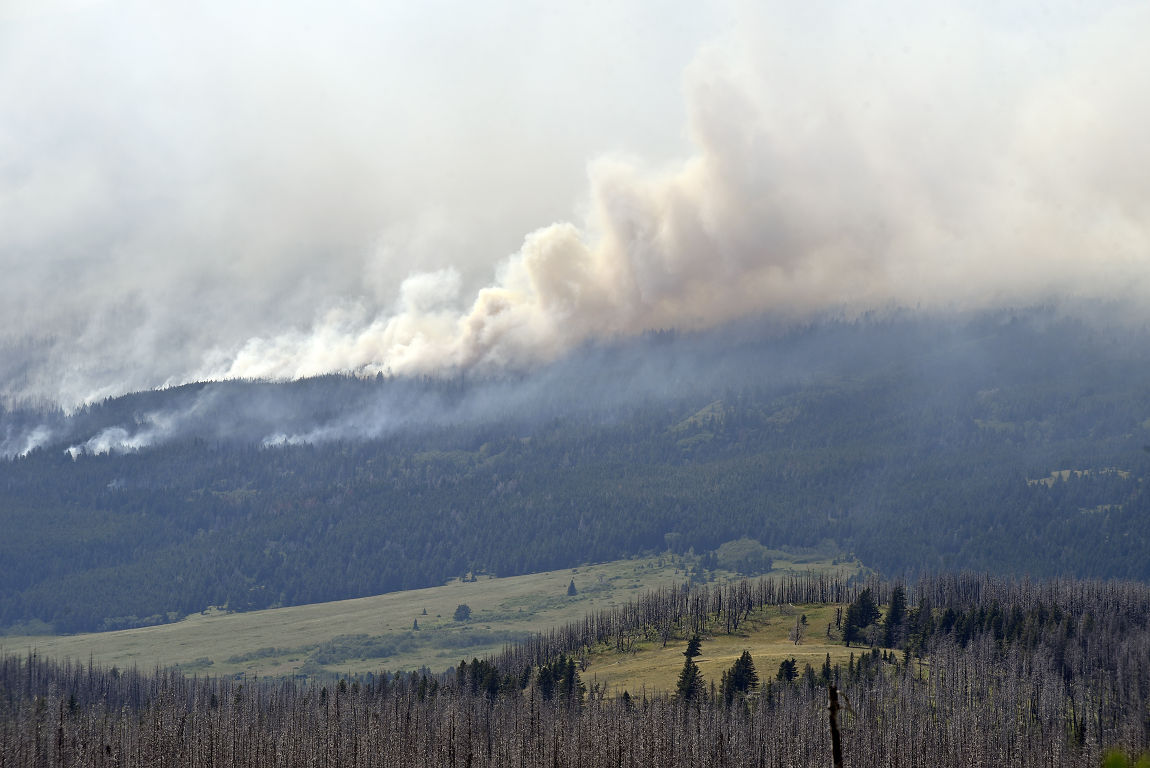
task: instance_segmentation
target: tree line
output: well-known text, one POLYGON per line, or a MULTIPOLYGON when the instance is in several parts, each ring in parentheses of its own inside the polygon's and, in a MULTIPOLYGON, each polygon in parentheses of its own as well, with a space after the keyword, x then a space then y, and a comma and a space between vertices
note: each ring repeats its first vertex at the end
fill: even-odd
MULTIPOLYGON (((890 598, 905 588, 908 632, 899 649, 861 648, 848 666, 759 681, 751 660, 740 657, 720 692, 701 685, 689 696, 639 691, 616 695, 593 684, 580 691, 578 647, 556 652, 542 664, 530 662, 545 646, 532 642, 442 674, 421 672, 311 681, 190 678, 171 670, 106 669, 89 662, 47 660, 33 653, 0 657, 0 765, 74 766, 317 765, 398 766, 695 766, 830 765, 825 686, 833 682, 843 696, 842 747, 849 765, 1098 765, 1111 748, 1134 756, 1150 748, 1150 586, 1126 582, 1011 581, 967 574, 925 577, 910 584, 874 581, 841 595, 852 606, 866 591, 889 616, 890 598), (968 617, 969 637, 955 632, 960 617, 968 617)), ((692 621, 679 594, 669 591, 642 599, 645 620, 658 622, 660 611, 678 612, 684 630, 692 621)), ((720 616, 712 616, 701 638, 728 631, 720 616)), ((582 643, 588 637, 572 626, 564 637, 582 643)), ((760 584, 748 585, 751 596, 772 594, 760 584)), ((772 599, 785 600, 794 595, 782 589, 772 599)), ((802 589, 819 591, 812 577, 802 589)))

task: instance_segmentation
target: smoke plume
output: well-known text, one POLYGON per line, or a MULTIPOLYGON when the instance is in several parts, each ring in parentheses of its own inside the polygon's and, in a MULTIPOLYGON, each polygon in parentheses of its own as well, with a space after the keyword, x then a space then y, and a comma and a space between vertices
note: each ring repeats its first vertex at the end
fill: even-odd
POLYGON ((200 11, 177 19, 130 4, 133 26, 123 26, 115 3, 83 5, 81 21, 56 26, 20 15, 0 41, 0 158, 0 258, 7 274, 0 292, 0 392, 9 398, 42 396, 71 405, 124 391, 204 378, 305 376, 334 371, 434 374, 523 368, 559 358, 587 340, 627 337, 653 329, 698 329, 761 313, 798 318, 829 310, 849 314, 890 307, 982 308, 1072 297, 1103 298, 1145 307, 1150 269, 1150 144, 1150 57, 1144 44, 1150 9, 1138 4, 965 4, 948 9, 899 1, 864 7, 818 2, 743 8, 729 31, 660 46, 641 34, 645 19, 601 10, 550 25, 545 15, 519 19, 509 7, 490 37, 475 34, 491 17, 425 20, 413 31, 396 18, 241 17, 233 28, 200 11), (683 83, 687 143, 675 138, 683 119, 666 100, 683 83), (597 149, 580 196, 569 174, 597 149), (423 49, 457 54, 447 73, 423 49), (670 51, 692 50, 686 72, 670 51))
POLYGON ((1150 264, 1150 199, 1139 179, 1150 169, 1150 148, 1137 138, 1150 132, 1147 55, 1140 41, 1150 22, 1146 7, 1115 10, 1068 41, 986 28, 957 12, 940 33, 936 16, 904 6, 907 15, 887 31, 849 9, 819 34, 797 41, 780 34, 740 39, 736 56, 728 48, 703 51, 688 75, 689 132, 696 153, 672 171, 650 173, 635 161, 605 157, 590 167, 590 210, 583 224, 558 223, 533 232, 460 313, 454 309, 460 299, 458 275, 450 271, 418 274, 404 281, 395 313, 366 318, 344 308, 332 311, 306 333, 252 339, 217 375, 291 378, 333 370, 416 372, 520 366, 556 358, 588 338, 632 335, 649 329, 706 327, 760 311, 799 315, 835 308, 850 312, 891 305, 975 307, 1064 296, 1145 297, 1150 264), (1042 46, 1066 45, 1058 62, 1042 46))

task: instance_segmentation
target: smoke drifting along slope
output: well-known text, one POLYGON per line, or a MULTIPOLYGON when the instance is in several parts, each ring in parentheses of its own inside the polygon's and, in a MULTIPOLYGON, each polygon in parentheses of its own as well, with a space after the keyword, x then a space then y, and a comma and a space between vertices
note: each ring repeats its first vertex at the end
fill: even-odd
POLYGON ((800 392, 818 399, 821 393, 861 385, 897 401, 899 418, 918 424, 913 414, 949 412, 974 399, 976 417, 989 423, 1026 425, 1027 435, 1049 440, 1051 419, 1073 425, 1067 434, 1092 433, 1106 423, 1129 439, 1150 429, 1150 397, 1131 383, 1143 381, 1150 370, 1150 330, 1112 322, 1108 306, 1078 306, 1076 315, 1090 310, 1096 317, 1088 321, 1055 307, 938 314, 919 312, 872 313, 860 320, 825 319, 800 325, 757 318, 693 333, 652 333, 610 344, 586 343, 557 361, 517 375, 438 377, 328 375, 289 382, 243 381, 202 382, 111 399, 72 411, 28 409, 0 413, 0 460, 40 455, 73 457, 140 453, 172 443, 265 447, 382 441, 491 440, 493 434, 527 439, 563 424, 582 427, 648 423, 636 414, 677 414, 670 423, 751 397, 772 404, 782 422, 790 423, 793 404, 778 405, 800 392), (890 386, 908 388, 892 396, 890 386))
MULTIPOLYGON (((1146 304, 1150 261, 1150 144, 1150 57, 1144 45, 1150 10, 1140 5, 928 8, 893 1, 866 8, 817 3, 744 9, 734 32, 697 53, 685 76, 690 157, 668 165, 665 133, 648 156, 606 155, 591 163, 582 215, 533 231, 478 291, 503 240, 464 215, 469 203, 518 226, 522 212, 551 217, 552 206, 532 203, 533 188, 556 200, 551 168, 523 171, 544 161, 551 137, 571 156, 570 136, 602 110, 646 98, 642 81, 566 77, 565 86, 476 110, 473 93, 497 93, 481 76, 457 84, 455 107, 414 99, 403 104, 434 118, 405 126, 410 135, 427 135, 425 154, 400 164, 380 154, 393 115, 360 102, 355 64, 382 70, 359 33, 326 19, 318 34, 275 20, 267 50, 250 51, 228 37, 209 87, 221 87, 193 116, 204 123, 189 133, 165 82, 161 110, 129 111, 141 125, 122 126, 105 110, 93 110, 104 122, 54 132, 55 147, 19 143, 33 132, 18 124, 0 144, 12 157, 52 155, 47 172, 21 160, 0 171, 0 207, 13 226, 0 231, 0 256, 10 278, 3 289, 0 390, 9 397, 44 395, 69 404, 131 389, 205 378, 248 377, 294 378, 334 371, 428 373, 516 369, 556 359, 588 339, 614 338, 662 328, 697 329, 764 312, 793 317, 895 306, 978 308, 1070 295, 1146 304), (401 203, 457 185, 447 217, 401 203), (85 131, 99 134, 100 161, 77 167, 67 155, 85 131), (540 123, 542 134, 498 136, 493 126, 531 124, 537 114, 560 115, 540 123), (109 139, 121 128, 148 139, 146 151, 134 151, 109 139), (306 66, 282 54, 295 44, 309 51, 306 66), (211 129, 212 122, 233 118, 239 128, 211 129), (276 62, 288 67, 289 82, 272 75, 276 62), (449 143, 448 161, 429 160, 449 143), (615 93, 609 104, 591 93, 615 93)), ((177 85, 198 87, 199 49, 175 44, 177 85)), ((21 104, 15 78, 0 77, 0 104, 21 104)), ((532 62, 511 60, 505 70, 484 65, 483 77, 530 69, 532 62)), ((35 59, 17 50, 8 58, 32 72, 35 59)), ((53 90, 66 71, 50 70, 43 90, 53 90)), ((478 62, 507 54, 465 49, 478 62)), ((605 51, 582 51, 581 67, 605 51)))
POLYGON ((1072 40, 980 26, 976 19, 955 14, 941 31, 939 18, 910 7, 892 29, 871 21, 869 9, 804 19, 807 34, 796 40, 782 33, 740 41, 740 56, 713 49, 702 54, 689 75, 690 134, 698 153, 672 172, 648 174, 632 161, 604 159, 591 166, 591 209, 583 228, 562 222, 534 232, 463 312, 456 311, 461 283, 453 270, 415 275, 403 283, 397 312, 366 318, 335 310, 307 333, 252 340, 219 375, 293 377, 335 370, 419 372, 521 365, 555 358, 589 337, 628 335, 654 328, 711 326, 741 315, 770 311, 802 315, 836 306, 851 311, 887 305, 976 306, 1056 295, 1143 297, 1150 264, 1150 200, 1136 178, 1150 168, 1150 149, 1136 137, 1150 130, 1145 81, 1148 58, 1139 40, 1150 25, 1147 8, 1115 11, 1072 40))

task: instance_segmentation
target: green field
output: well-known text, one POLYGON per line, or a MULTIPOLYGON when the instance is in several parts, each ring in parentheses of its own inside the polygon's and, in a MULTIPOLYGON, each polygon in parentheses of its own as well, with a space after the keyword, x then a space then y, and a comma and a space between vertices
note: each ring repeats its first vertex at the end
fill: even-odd
MULTIPOLYGON (((479 577, 474 581, 455 580, 443 586, 333 602, 240 613, 209 610, 174 623, 112 632, 57 636, 12 636, 0 639, 4 651, 19 653, 33 648, 43 655, 128 667, 178 666, 189 674, 281 676, 330 673, 341 674, 426 668, 439 672, 463 659, 495 653, 525 635, 578 619, 589 612, 627 603, 646 590, 684 581, 696 559, 667 554, 506 578, 479 577), (471 607, 471 620, 456 622, 452 616, 460 603, 471 607), (568 584, 574 579, 577 595, 567 596, 568 584)), ((861 566, 857 562, 833 563, 829 557, 771 551, 775 575, 812 570, 857 571, 861 566)), ((654 665, 651 685, 666 687, 661 664, 654 665)), ((630 681, 634 675, 604 672, 604 680, 630 681)), ((718 581, 737 578, 733 573, 717 571, 718 581)), ((719 651, 720 642, 704 644, 706 652, 719 651)))

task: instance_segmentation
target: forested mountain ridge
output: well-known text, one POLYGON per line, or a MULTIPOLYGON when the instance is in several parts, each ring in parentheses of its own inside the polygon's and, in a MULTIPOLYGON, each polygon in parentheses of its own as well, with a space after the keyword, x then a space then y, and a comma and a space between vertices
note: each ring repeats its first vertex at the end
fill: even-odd
POLYGON ((1046 309, 944 320, 899 315, 850 323, 831 321, 784 333, 748 326, 697 335, 654 334, 641 340, 585 350, 544 370, 496 380, 327 377, 291 383, 233 382, 198 384, 109 400, 69 415, 35 408, 4 412, 0 424, 7 460, 0 462, 0 627, 73 631, 156 623, 217 604, 242 609, 321 601, 435 584, 471 571, 510 575, 624 556, 668 545, 702 552, 744 535, 774 547, 818 545, 829 540, 879 570, 973 568, 999 572, 1150 579, 1150 502, 1144 490, 1150 461, 1142 446, 1150 441, 1150 334, 1120 324, 1086 323, 1046 309))

